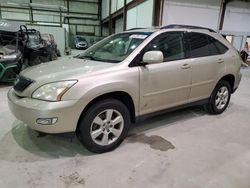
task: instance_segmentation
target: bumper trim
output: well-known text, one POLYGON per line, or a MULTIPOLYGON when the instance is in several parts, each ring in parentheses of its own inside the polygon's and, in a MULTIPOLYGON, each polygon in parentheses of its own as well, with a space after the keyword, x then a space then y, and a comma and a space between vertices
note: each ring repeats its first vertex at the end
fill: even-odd
POLYGON ((81 107, 77 100, 62 101, 58 102, 53 102, 45 101, 29 98, 20 98, 14 93, 14 89, 10 89, 8 93, 8 102, 9 108, 15 117, 25 123, 29 127, 40 132, 47 133, 59 133, 74 132, 76 129, 78 121, 82 111, 81 107), (56 123, 51 125, 41 125, 36 122, 37 119, 42 118, 47 118, 49 117, 57 117, 58 119, 56 123))

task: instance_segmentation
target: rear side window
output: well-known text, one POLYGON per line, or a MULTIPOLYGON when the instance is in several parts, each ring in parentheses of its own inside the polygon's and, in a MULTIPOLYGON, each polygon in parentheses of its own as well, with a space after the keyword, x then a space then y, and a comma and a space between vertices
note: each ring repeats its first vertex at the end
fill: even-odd
POLYGON ((215 55, 224 54, 228 49, 225 45, 220 42, 212 37, 208 36, 209 42, 209 46, 211 55, 215 55))
POLYGON ((209 43, 208 40, 207 35, 199 33, 187 33, 187 37, 189 44, 190 51, 189 52, 189 56, 192 58, 208 56, 210 55, 209 47, 209 43))
POLYGON ((177 60, 185 58, 185 46, 183 42, 183 33, 181 32, 169 32, 160 35, 154 39, 145 47, 144 52, 157 50, 162 51, 162 52, 164 56, 164 61, 170 61, 177 60))

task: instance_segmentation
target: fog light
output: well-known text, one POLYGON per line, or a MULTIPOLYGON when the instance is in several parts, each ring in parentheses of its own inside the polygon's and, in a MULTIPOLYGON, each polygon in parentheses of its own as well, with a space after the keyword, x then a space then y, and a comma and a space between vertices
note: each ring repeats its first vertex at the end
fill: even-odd
POLYGON ((37 124, 44 125, 52 125, 56 123, 58 119, 59 118, 38 118, 36 121, 37 124))

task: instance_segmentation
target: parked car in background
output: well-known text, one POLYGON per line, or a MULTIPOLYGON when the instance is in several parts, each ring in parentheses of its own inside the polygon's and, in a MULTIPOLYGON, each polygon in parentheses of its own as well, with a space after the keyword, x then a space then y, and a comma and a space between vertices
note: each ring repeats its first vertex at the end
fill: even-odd
POLYGON ((75 58, 58 60, 53 63, 39 65, 34 69, 24 70, 8 94, 8 100, 10 109, 15 116, 33 129, 45 133, 56 133, 75 132, 82 143, 88 150, 101 153, 113 150, 123 141, 127 134, 131 123, 150 116, 178 108, 196 104, 204 105, 210 114, 221 114, 228 106, 231 95, 238 87, 241 79, 240 66, 241 61, 237 51, 219 34, 210 29, 192 26, 171 25, 157 29, 144 29, 132 30, 112 35, 94 45, 75 58))
POLYGON ((89 46, 87 41, 84 37, 80 36, 75 36, 74 39, 74 45, 76 49, 80 49, 84 50, 88 48, 88 46, 89 46))

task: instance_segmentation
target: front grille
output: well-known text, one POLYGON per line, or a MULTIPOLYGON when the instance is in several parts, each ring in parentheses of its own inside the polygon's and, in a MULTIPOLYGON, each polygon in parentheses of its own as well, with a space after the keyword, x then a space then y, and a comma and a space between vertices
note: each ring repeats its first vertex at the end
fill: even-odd
POLYGON ((14 89, 17 91, 21 92, 25 90, 29 85, 33 83, 33 81, 29 79, 22 76, 21 76, 17 77, 17 78, 14 84, 14 89))

